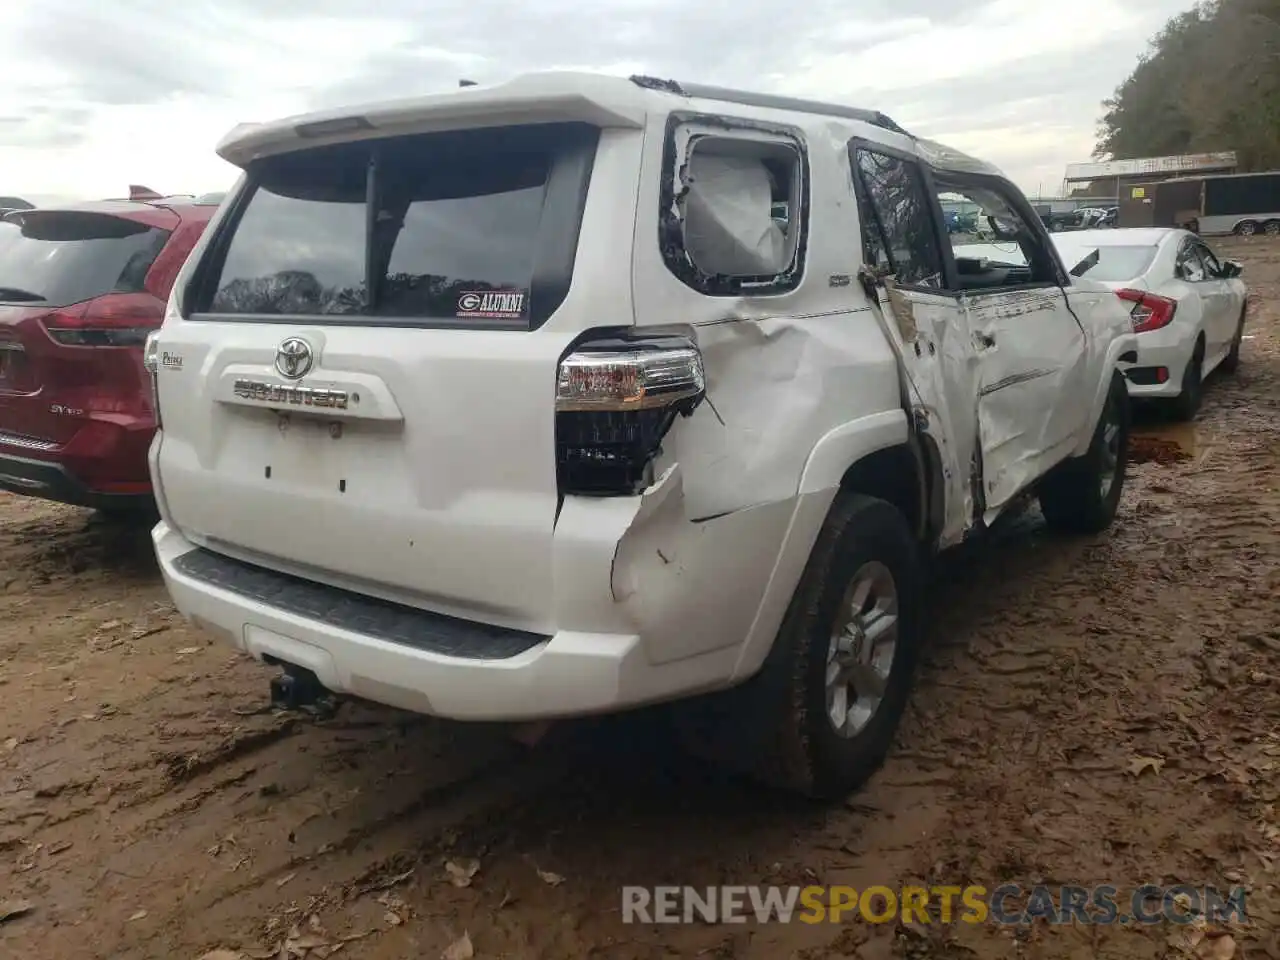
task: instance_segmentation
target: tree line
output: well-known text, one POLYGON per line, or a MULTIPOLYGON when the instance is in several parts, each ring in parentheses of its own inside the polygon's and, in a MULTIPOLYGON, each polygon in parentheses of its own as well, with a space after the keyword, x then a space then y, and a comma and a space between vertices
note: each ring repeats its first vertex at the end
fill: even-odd
POLYGON ((1154 39, 1132 73, 1103 104, 1095 157, 1099 159, 1125 159, 1235 150, 1241 172, 1280 168, 1280 0, 1208 0, 1170 19, 1154 39))

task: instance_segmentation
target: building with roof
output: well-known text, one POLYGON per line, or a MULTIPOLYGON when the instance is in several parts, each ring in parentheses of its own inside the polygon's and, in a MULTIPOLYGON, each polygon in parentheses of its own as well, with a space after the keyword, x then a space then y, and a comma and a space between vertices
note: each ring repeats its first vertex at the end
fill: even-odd
POLYGON ((1153 182, 1191 175, 1234 173, 1239 169, 1235 151, 1214 153, 1075 163, 1067 164, 1064 179, 1063 196, 1093 198, 1103 205, 1116 204, 1131 197, 1132 190, 1153 182))

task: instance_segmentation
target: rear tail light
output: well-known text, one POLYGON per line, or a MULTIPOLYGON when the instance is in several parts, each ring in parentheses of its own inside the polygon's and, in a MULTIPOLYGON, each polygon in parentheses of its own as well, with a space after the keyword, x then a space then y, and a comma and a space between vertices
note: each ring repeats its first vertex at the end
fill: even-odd
POLYGON ((558 479, 561 493, 603 496, 632 495, 652 481, 651 466, 676 415, 690 415, 705 396, 705 375, 701 354, 689 339, 665 336, 642 339, 602 339, 582 343, 559 363, 556 390, 556 431, 558 479))
POLYGON ((1122 300, 1133 303, 1130 315, 1134 333, 1145 332, 1165 327, 1173 320, 1177 307, 1177 301, 1145 291, 1131 289, 1121 289, 1115 294, 1122 300))
POLYGON ((52 339, 64 345, 86 347, 141 347, 149 333, 160 326, 163 316, 163 303, 148 294, 109 294, 75 306, 56 310, 42 318, 42 322, 52 339))
POLYGON ((147 373, 150 390, 152 409, 155 417, 157 428, 161 427, 160 411, 158 389, 159 346, 158 342, 159 331, 151 331, 146 337, 143 350, 143 366, 147 373))

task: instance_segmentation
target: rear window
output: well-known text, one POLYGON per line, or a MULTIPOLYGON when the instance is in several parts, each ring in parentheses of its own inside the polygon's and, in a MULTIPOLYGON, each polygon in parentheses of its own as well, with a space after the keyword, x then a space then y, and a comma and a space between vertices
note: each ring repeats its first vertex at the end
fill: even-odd
MULTIPOLYGON (((1099 260, 1096 264, 1084 272, 1083 276, 1093 280, 1106 281, 1128 281, 1145 272, 1152 262, 1156 254, 1156 247, 1145 245, 1128 245, 1118 246, 1104 245, 1096 248, 1099 252, 1099 260)), ((1090 253, 1093 248, 1078 250, 1062 250, 1062 257, 1068 270, 1090 253)))
POLYGON ((110 293, 141 293, 147 273, 169 238, 169 231, 106 214, 71 211, 24 212, 0 223, 0 303, 28 303, 58 307, 77 303, 110 293))
POLYGON ((250 186, 217 262, 208 265, 214 280, 201 284, 210 294, 193 305, 216 314, 323 316, 335 322, 373 318, 466 324, 529 325, 533 295, 547 271, 567 290, 590 166, 579 163, 566 178, 552 175, 584 137, 580 125, 542 125, 434 134, 324 148, 272 158, 250 169, 250 186))

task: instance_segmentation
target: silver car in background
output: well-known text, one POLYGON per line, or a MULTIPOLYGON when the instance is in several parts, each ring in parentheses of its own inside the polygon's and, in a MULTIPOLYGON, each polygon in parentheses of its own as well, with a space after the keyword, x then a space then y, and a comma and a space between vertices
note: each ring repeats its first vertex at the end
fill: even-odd
MULTIPOLYGON (((1124 366, 1131 398, 1160 401, 1179 419, 1193 420, 1201 404, 1203 380, 1217 368, 1230 374, 1238 367, 1249 294, 1239 262, 1219 259, 1202 237, 1185 230, 1172 228, 1124 228, 1075 231, 1051 235, 1064 264, 1073 274, 1103 282, 1132 307, 1130 312, 1134 331, 1140 335, 1138 361, 1124 366)), ((1024 262, 1017 243, 998 241, 955 246, 955 255, 1013 264, 1024 262)))

